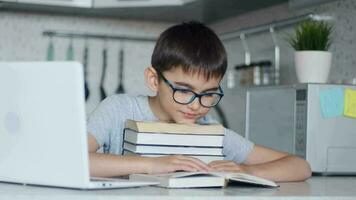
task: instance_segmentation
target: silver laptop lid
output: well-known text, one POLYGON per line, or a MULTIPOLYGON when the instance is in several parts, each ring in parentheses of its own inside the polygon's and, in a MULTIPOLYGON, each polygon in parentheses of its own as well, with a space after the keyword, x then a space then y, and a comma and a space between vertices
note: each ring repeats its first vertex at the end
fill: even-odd
POLYGON ((0 181, 69 187, 86 187, 89 183, 89 174, 86 131, 85 124, 85 113, 83 79, 83 70, 81 64, 76 62, 0 62, 0 90, 1 94, 0 107, 0 181))

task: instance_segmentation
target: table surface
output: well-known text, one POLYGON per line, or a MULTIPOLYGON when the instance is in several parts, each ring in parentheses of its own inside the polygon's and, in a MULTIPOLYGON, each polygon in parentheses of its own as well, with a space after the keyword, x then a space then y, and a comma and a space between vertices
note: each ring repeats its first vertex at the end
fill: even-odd
POLYGON ((304 199, 356 199, 356 176, 336 176, 322 177, 313 177, 304 182, 293 182, 279 183, 280 187, 276 188, 246 187, 248 186, 230 186, 226 188, 210 188, 188 189, 168 189, 151 186, 149 187, 144 187, 121 189, 99 190, 82 190, 68 189, 23 185, 16 184, 0 183, 0 200, 8 200, 37 199, 41 200, 62 199, 70 200, 72 199, 79 200, 83 199, 88 200, 109 200, 113 199, 117 200, 148 199, 162 200, 177 199, 228 199, 304 199))

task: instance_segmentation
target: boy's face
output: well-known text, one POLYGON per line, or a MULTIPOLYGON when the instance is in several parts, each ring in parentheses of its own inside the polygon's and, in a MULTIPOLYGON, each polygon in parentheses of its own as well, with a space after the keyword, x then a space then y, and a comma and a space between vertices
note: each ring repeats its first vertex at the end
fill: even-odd
MULTIPOLYGON (((198 97, 194 99, 194 101, 190 103, 185 105, 177 103, 173 98, 173 91, 171 87, 165 82, 161 78, 158 85, 157 93, 156 97, 158 101, 161 108, 161 115, 163 115, 166 120, 178 123, 182 123, 191 124, 195 123, 198 119, 204 116, 209 112, 210 108, 205 107, 201 105, 198 97)), ((219 92, 219 85, 221 78, 211 78, 207 81, 206 78, 203 74, 195 73, 185 73, 181 68, 177 67, 169 71, 166 71, 161 74, 176 88, 183 89, 188 89, 193 91, 198 94, 208 92, 219 92)))

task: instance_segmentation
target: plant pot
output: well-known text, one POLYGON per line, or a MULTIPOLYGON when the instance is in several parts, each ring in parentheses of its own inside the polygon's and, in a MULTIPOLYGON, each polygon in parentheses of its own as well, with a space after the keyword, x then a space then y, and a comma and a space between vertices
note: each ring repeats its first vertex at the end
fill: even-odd
POLYGON ((328 79, 329 72, 331 67, 332 53, 327 51, 296 51, 295 54, 295 65, 297 77, 299 82, 302 83, 326 83, 328 79))

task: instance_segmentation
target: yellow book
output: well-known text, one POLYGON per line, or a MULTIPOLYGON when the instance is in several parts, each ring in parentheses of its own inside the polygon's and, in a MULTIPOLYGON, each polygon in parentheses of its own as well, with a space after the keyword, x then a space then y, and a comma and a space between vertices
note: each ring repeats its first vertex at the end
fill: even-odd
POLYGON ((141 121, 127 120, 125 126, 125 128, 133 130, 137 132, 154 133, 160 133, 183 134, 191 134, 214 135, 224 135, 224 128, 222 125, 218 124, 201 125, 195 124, 187 124, 167 123, 161 122, 145 121, 141 121))

